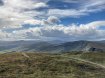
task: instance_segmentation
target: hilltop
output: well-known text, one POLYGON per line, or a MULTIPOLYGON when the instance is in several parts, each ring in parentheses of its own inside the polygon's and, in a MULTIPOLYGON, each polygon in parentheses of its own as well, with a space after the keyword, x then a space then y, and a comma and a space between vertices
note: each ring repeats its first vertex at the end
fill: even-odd
MULTIPOLYGON (((84 59, 89 59, 89 55, 88 58, 83 58, 82 55, 84 55, 80 52, 67 53, 59 54, 40 53, 26 53, 18 52, 20 53, 15 52, 17 53, 9 53, 1 54, 0 57, 0 78, 104 78, 105 76, 105 68, 101 66, 103 64, 99 63, 98 65, 93 61, 98 59, 95 59, 94 60, 90 62, 91 61, 87 61, 84 59), (78 58, 80 59, 77 59, 78 58), (81 59, 83 60, 80 60, 81 59)), ((100 56, 98 55, 105 55, 105 53, 99 53, 101 54, 97 54, 96 57, 97 58, 100 56)), ((85 57, 87 55, 89 54, 85 54, 85 57)), ((91 58, 95 58, 91 56, 90 56, 91 58)), ((104 57, 99 57, 102 58, 104 57)))

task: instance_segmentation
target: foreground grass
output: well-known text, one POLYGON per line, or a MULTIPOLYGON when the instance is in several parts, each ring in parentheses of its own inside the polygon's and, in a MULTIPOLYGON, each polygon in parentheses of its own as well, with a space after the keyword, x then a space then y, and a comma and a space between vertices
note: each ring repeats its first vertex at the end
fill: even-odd
MULTIPOLYGON (((25 57, 22 53, 9 53, 7 54, 1 54, 0 57, 0 78, 105 78, 105 69, 104 69, 100 67, 95 66, 91 64, 85 63, 87 62, 80 61, 73 59, 69 58, 71 57, 74 57, 74 59, 77 55, 77 57, 80 56, 80 53, 73 53, 59 54, 55 54, 39 53, 26 53, 29 57, 30 58, 25 57), (65 57, 66 56, 68 57, 65 57)), ((87 58, 84 58, 81 54, 81 58, 85 59, 87 58)))
POLYGON ((97 63, 101 64, 105 66, 105 53, 103 52, 94 52, 90 53, 83 53, 80 57, 80 58, 91 61, 97 63))

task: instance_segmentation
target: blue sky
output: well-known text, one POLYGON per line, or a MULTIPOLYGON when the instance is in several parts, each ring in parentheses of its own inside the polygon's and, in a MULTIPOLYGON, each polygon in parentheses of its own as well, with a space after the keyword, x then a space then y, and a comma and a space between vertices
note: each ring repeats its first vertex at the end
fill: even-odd
POLYGON ((83 16, 79 18, 70 18, 72 17, 61 18, 62 23, 66 25, 70 24, 71 23, 85 24, 91 22, 96 21, 105 20, 105 11, 101 11, 103 12, 94 13, 88 14, 90 15, 83 16))
POLYGON ((28 40, 26 39, 35 40, 66 40, 70 41, 79 40, 105 40, 105 0, 0 0, 0 39, 3 40, 28 40))

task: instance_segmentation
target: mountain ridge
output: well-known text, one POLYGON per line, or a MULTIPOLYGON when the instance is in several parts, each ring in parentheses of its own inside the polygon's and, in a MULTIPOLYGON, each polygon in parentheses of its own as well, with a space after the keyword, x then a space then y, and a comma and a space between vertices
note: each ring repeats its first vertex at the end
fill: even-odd
POLYGON ((18 41, 0 41, 0 51, 11 52, 22 52, 20 51, 25 52, 32 52, 30 51, 37 52, 64 52, 79 51, 85 51, 89 52, 94 51, 105 51, 105 42, 103 41, 104 42, 100 41, 87 41, 83 40, 77 41, 64 42, 60 42, 56 43, 56 41, 54 44, 54 41, 27 41, 22 40, 18 41))

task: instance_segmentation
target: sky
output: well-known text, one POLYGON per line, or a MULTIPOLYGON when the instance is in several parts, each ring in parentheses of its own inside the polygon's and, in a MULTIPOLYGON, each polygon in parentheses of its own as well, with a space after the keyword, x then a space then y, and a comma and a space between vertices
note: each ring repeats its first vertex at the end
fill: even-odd
POLYGON ((0 40, 62 40, 67 41, 86 40, 105 40, 105 0, 0 0, 0 40))

